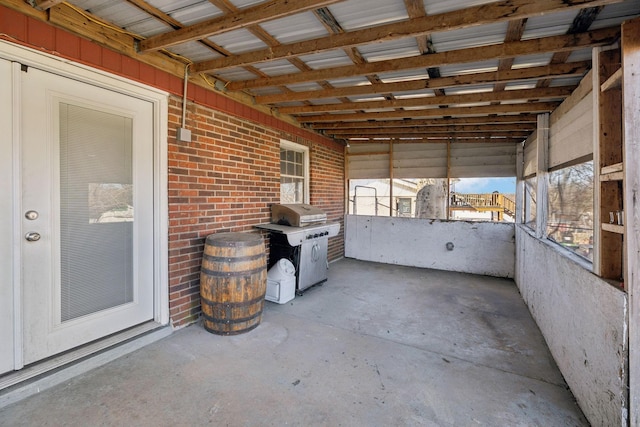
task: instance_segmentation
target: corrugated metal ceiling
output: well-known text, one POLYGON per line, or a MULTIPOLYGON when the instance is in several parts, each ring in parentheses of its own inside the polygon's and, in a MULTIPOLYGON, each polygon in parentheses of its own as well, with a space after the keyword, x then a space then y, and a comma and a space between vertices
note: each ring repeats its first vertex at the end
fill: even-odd
MULTIPOLYGON (((428 123, 486 123, 488 131, 497 116, 523 117, 523 122, 531 122, 532 115, 544 110, 542 102, 551 109, 567 95, 559 90, 576 86, 589 67, 579 64, 569 70, 552 70, 550 65, 590 61, 592 47, 615 42, 615 37, 593 31, 619 26, 623 21, 640 15, 640 0, 580 0, 582 9, 554 0, 525 1, 457 0, 308 0, 297 2, 278 0, 113 0, 68 0, 70 4, 116 26, 138 35, 146 43, 182 28, 190 30, 194 24, 216 19, 194 40, 159 46, 160 51, 178 55, 198 73, 205 73, 209 81, 220 80, 228 91, 242 91, 254 97, 257 103, 282 109, 310 127, 328 135, 337 127, 346 129, 355 121, 371 121, 373 128, 405 126, 415 119, 423 126, 414 138, 423 141, 429 137, 428 123), (566 49, 537 49, 521 42, 578 32, 591 41, 569 48, 566 54, 555 52, 566 49), (235 20, 226 22, 227 31, 219 31, 219 20, 233 15, 235 20), (514 100, 503 91, 529 91, 514 100), (368 37, 381 26, 386 29, 376 37, 368 37), (543 14, 526 12, 533 9, 545 10, 543 14), (285 10, 276 16, 270 15, 275 10, 285 10), (430 33, 421 32, 425 28, 434 28, 430 33), (229 22, 243 22, 239 27, 229 22), (483 22, 485 16, 494 16, 483 22)), ((481 141, 518 142, 510 138, 501 136, 481 141)))

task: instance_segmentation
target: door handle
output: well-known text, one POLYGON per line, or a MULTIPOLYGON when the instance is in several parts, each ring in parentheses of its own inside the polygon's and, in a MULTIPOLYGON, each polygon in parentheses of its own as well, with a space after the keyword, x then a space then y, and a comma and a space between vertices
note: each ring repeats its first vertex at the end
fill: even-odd
POLYGON ((28 232, 27 234, 26 232, 25 238, 27 241, 34 242, 40 240, 41 236, 39 233, 35 232, 28 232))

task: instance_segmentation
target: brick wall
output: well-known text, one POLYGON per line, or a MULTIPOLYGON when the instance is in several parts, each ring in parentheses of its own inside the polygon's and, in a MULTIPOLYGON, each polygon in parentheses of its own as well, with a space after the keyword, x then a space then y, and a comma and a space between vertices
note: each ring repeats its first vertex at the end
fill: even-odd
MULTIPOLYGON (((252 226, 270 221, 270 205, 280 201, 280 139, 285 139, 310 147, 311 203, 326 210, 331 220, 343 222, 343 176, 344 162, 342 152, 320 144, 314 144, 305 138, 232 116, 204 106, 188 103, 186 125, 192 132, 192 143, 176 142, 176 129, 180 126, 182 100, 172 96, 169 105, 169 171, 169 270, 170 314, 175 326, 179 326, 196 320, 200 312, 199 277, 205 237, 209 234, 228 231, 258 232, 252 226)), ((343 256, 343 235, 341 230, 341 236, 330 240, 330 260, 343 256)))
POLYGON ((341 235, 330 240, 329 257, 333 260, 343 256, 344 160, 341 145, 320 135, 298 127, 200 86, 188 85, 188 103, 187 128, 192 129, 193 141, 189 143, 176 142, 176 130, 180 125, 182 80, 177 77, 26 15, 0 5, 0 38, 19 43, 159 88, 173 94, 170 98, 168 124, 169 268, 170 316, 175 326, 185 325, 197 319, 200 312, 199 277, 204 238, 210 233, 228 231, 254 231, 253 225, 269 221, 270 204, 279 202, 279 144, 281 138, 310 147, 311 203, 327 211, 330 220, 341 222, 341 235))

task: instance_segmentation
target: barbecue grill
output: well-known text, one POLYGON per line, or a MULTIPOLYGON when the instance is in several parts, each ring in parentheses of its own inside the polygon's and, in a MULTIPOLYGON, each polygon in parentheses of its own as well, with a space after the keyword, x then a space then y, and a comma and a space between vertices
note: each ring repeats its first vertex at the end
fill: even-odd
POLYGON ((307 204, 276 204, 271 207, 272 214, 271 223, 257 225, 258 228, 269 230, 270 236, 270 247, 268 265, 269 269, 282 258, 290 259, 296 269, 296 291, 299 295, 312 286, 322 283, 327 280, 328 260, 328 238, 336 236, 339 232, 341 225, 337 222, 326 222, 327 214, 317 207, 307 204))

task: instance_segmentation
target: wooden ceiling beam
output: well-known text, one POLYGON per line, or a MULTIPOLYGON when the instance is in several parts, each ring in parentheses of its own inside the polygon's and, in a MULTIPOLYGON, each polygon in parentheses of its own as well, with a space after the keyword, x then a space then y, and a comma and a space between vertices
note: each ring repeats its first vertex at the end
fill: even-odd
POLYGON ((32 2, 33 6, 39 10, 45 11, 46 10, 63 2, 65 0, 33 0, 32 2))
POLYGON ((447 133, 439 133, 421 132, 412 134, 402 133, 395 133, 379 134, 374 132, 365 134, 358 135, 336 136, 337 139, 341 139, 356 140, 369 138, 370 139, 376 139, 383 138, 387 139, 402 138, 406 139, 415 137, 430 138, 445 138, 449 137, 464 138, 470 139, 480 137, 498 137, 526 139, 532 132, 517 132, 485 131, 483 132, 476 132, 472 134, 466 133, 457 133, 453 132, 447 133))
MULTIPOLYGON (((350 139, 349 143, 353 145, 362 144, 369 144, 374 143, 383 144, 387 144, 392 141, 394 144, 423 143, 493 143, 521 143, 525 138, 495 137, 471 137, 467 138, 455 137, 451 138, 445 137, 440 137, 426 138, 418 137, 416 138, 396 138, 364 140, 358 140, 350 139)), ((378 154, 383 155, 389 153, 382 152, 378 153, 368 153, 371 154, 378 154)))
POLYGON ((227 90, 241 90, 280 85, 352 77, 370 74, 465 63, 495 59, 500 59, 518 56, 576 50, 581 48, 606 45, 610 44, 619 38, 620 30, 619 26, 577 34, 554 36, 507 43, 488 45, 481 48, 468 48, 406 58, 374 62, 365 64, 321 69, 308 72, 251 80, 233 81, 227 84, 227 90))
POLYGON ((282 107, 278 108, 278 112, 289 114, 312 113, 333 111, 364 110, 388 108, 401 108, 431 106, 444 106, 456 104, 465 104, 534 99, 548 99, 567 98, 576 87, 570 86, 549 88, 513 90, 498 92, 486 92, 462 94, 458 95, 434 96, 417 98, 384 100, 328 104, 282 107))
POLYGON ((305 115, 295 116, 299 123, 304 123, 333 122, 337 121, 354 120, 373 120, 396 119, 431 117, 470 116, 478 116, 496 114, 541 113, 553 111, 560 103, 558 102, 528 102, 530 103, 507 104, 491 106, 440 108, 432 108, 426 109, 368 113, 351 113, 333 114, 305 115))
POLYGON ((194 64, 195 72, 218 71, 223 69, 296 56, 312 54, 334 49, 358 46, 371 43, 396 40, 409 37, 415 37, 439 31, 449 31, 500 22, 537 16, 548 13, 593 6, 618 3, 623 0, 506 0, 434 15, 429 15, 408 20, 324 37, 282 45, 275 48, 270 48, 239 54, 232 57, 215 59, 194 64))
POLYGON ((323 90, 317 90, 258 96, 255 97, 257 104, 275 104, 281 102, 299 101, 312 99, 333 98, 394 92, 402 92, 428 89, 449 88, 459 86, 499 82, 504 83, 515 82, 533 79, 544 78, 570 77, 583 76, 590 67, 590 61, 577 62, 501 71, 477 73, 429 79, 414 80, 403 82, 383 83, 372 85, 346 87, 323 90))
POLYGON ((484 124, 521 124, 535 127, 537 122, 537 114, 516 114, 512 115, 471 117, 446 118, 438 119, 410 119, 388 120, 345 121, 337 122, 321 122, 310 124, 311 129, 320 130, 349 129, 379 127, 377 128, 409 127, 424 126, 422 127, 435 126, 446 126, 450 125, 471 127, 484 124))
POLYGON ((450 132, 457 133, 469 133, 493 131, 510 132, 508 131, 521 132, 530 132, 536 129, 534 124, 485 124, 475 125, 425 126, 399 127, 378 127, 324 130, 326 134, 337 136, 350 136, 365 135, 375 133, 382 135, 387 134, 435 133, 446 133, 450 132))
MULTIPOLYGON (((518 41, 521 40, 526 25, 527 19, 521 19, 515 20, 509 22, 505 39, 503 40, 506 42, 518 41)), ((499 61, 498 71, 503 71, 510 70, 516 58, 504 58, 499 61)), ((494 91, 503 91, 506 87, 506 82, 500 82, 495 84, 494 91)))
MULTIPOLYGON (((600 6, 597 7, 592 7, 581 9, 576 16, 566 34, 574 34, 586 31, 590 28, 591 24, 595 21, 597 17, 604 7, 600 6)), ((551 57, 550 64, 566 63, 571 53, 568 52, 557 52, 551 57)), ((537 87, 547 87, 551 84, 551 80, 547 79, 542 79, 537 83, 537 87)))
MULTIPOLYGON (((287 16, 336 3, 343 0, 298 0, 294 2, 287 0, 272 0, 244 9, 235 14, 214 18, 170 32, 151 37, 139 43, 139 52, 146 52, 153 51, 183 43, 204 38, 287 16)), ((194 70, 198 73, 202 70, 194 70)))

